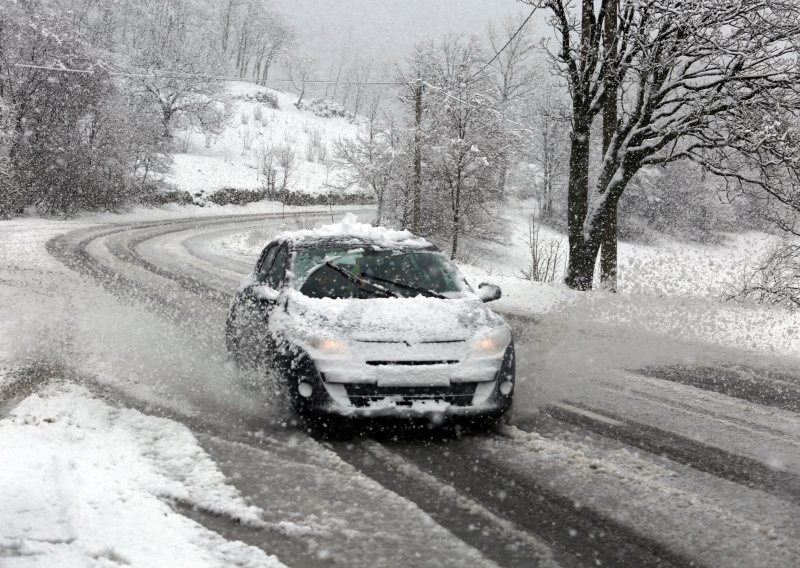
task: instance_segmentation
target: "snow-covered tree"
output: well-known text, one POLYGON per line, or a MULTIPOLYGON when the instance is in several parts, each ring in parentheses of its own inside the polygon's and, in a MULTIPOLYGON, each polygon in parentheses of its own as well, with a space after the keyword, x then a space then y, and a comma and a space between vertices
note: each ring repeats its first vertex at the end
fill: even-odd
POLYGON ((108 74, 105 62, 99 59, 96 50, 75 33, 71 16, 42 3, 30 2, 17 4, 0 14, 0 97, 3 101, 3 115, 10 117, 11 123, 2 142, 4 195, 1 206, 6 214, 15 214, 23 207, 33 205, 43 213, 71 213, 81 209, 113 209, 141 194, 153 180, 153 174, 165 172, 169 160, 164 151, 158 117, 149 106, 138 101, 108 74), (17 67, 17 63, 66 68, 64 72, 32 67, 17 67))
POLYGON ((380 99, 376 97, 370 104, 367 119, 355 138, 342 138, 334 144, 334 163, 338 173, 335 185, 338 189, 348 189, 352 187, 368 188, 375 197, 377 205, 376 224, 381 225, 384 219, 384 210, 386 194, 395 180, 396 170, 402 167, 403 157, 395 148, 391 127, 384 127, 379 120, 378 111, 380 104, 380 99))
POLYGON ((421 198, 423 214, 420 229, 423 233, 445 236, 450 241, 451 257, 456 258, 461 235, 487 236, 497 227, 495 206, 500 196, 498 177, 509 141, 504 119, 493 96, 493 77, 486 67, 487 55, 477 38, 468 39, 450 34, 436 44, 419 44, 404 76, 413 94, 405 99, 415 104, 417 77, 424 83, 424 112, 420 130, 412 129, 408 132, 418 138, 408 146, 420 145, 424 186, 421 198))
MULTIPOLYGON (((605 0, 601 2, 590 0, 522 0, 549 13, 549 22, 558 37, 549 52, 555 70, 565 79, 571 100, 570 172, 568 190, 568 224, 570 256, 566 284, 577 289, 591 289, 595 262, 601 245, 616 246, 616 234, 609 240, 606 227, 615 225, 618 202, 634 175, 645 166, 687 159, 702 163, 712 172, 745 183, 757 183, 780 194, 775 169, 788 168, 795 172, 799 164, 786 148, 781 129, 774 127, 775 118, 784 112, 795 113, 800 109, 800 86, 796 54, 800 31, 800 7, 795 0, 605 0), (613 107, 617 119, 606 127, 607 148, 597 168, 590 172, 590 155, 596 142, 591 133, 604 108, 613 107), (608 12, 615 14, 614 25, 606 25, 608 12), (610 92, 614 104, 606 102, 610 92)), ((616 262, 607 265, 606 277, 614 279, 616 262)))

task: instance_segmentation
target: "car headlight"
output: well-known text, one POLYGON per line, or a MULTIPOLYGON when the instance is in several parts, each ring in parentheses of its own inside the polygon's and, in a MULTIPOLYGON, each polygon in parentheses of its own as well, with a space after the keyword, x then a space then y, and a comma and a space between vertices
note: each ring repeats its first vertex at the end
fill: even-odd
POLYGON ((328 336, 314 336, 310 338, 309 344, 312 348, 324 355, 338 355, 346 353, 348 349, 347 343, 343 340, 328 336))
POLYGON ((503 354, 511 341, 511 331, 507 326, 503 325, 478 334, 473 340, 471 347, 472 354, 476 356, 494 356, 503 354))

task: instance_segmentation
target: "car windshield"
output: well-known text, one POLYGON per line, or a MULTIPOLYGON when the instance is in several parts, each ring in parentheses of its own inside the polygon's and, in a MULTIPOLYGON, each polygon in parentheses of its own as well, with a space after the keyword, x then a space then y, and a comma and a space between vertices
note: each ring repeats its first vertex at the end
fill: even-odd
POLYGON ((375 248, 343 249, 318 248, 297 250, 293 263, 293 285, 304 295, 315 298, 355 298, 406 297, 423 296, 453 298, 463 297, 466 287, 464 279, 456 267, 437 251, 379 249, 375 248))

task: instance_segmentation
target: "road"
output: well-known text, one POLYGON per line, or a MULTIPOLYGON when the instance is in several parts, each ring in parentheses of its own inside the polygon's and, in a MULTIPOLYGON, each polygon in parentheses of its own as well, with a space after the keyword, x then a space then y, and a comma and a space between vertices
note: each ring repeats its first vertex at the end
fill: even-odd
MULTIPOLYGON (((96 226, 63 234, 47 242, 48 252, 72 270, 93 281, 134 309, 175 329, 176 342, 192 358, 203 352, 205 369, 191 377, 151 363, 148 373, 161 376, 138 389, 121 389, 102 381, 83 380, 110 402, 179 421, 190 428, 234 485, 273 520, 266 528, 249 528, 225 517, 187 508, 182 512, 223 535, 261 547, 291 566, 427 566, 431 565, 568 566, 793 566, 800 560, 800 385, 796 377, 712 366, 653 366, 601 377, 586 391, 541 407, 517 405, 508 424, 487 433, 393 429, 370 432, 346 442, 319 442, 289 424, 279 410, 242 392, 224 356, 223 325, 232 290, 255 259, 219 247, 224 237, 252 231, 268 236, 286 221, 279 216, 238 216, 96 226), (285 519, 339 528, 317 532, 286 530, 285 519)), ((520 346, 536 343, 537 323, 510 315, 520 346)))

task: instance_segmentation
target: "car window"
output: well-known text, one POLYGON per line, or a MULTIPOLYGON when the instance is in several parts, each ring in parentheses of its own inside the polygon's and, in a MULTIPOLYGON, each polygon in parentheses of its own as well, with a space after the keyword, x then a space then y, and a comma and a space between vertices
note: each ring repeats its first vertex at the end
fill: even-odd
POLYGON ((263 284, 267 279, 269 270, 278 251, 278 245, 272 245, 262 253, 262 256, 256 270, 256 281, 263 284))
POLYGON ((286 247, 279 247, 281 248, 276 248, 277 252, 271 267, 267 275, 266 281, 273 289, 279 289, 284 279, 286 271, 286 264, 287 254, 286 247))
POLYGON ((376 283, 391 294, 408 297, 419 295, 413 288, 420 288, 453 298, 462 297, 465 289, 463 277, 452 263, 437 251, 360 249, 354 250, 306 249, 297 252, 293 263, 294 285, 304 294, 311 297, 346 298, 373 298, 377 295, 369 291, 375 287, 358 285, 341 272, 323 263, 328 261, 354 275, 376 283))

